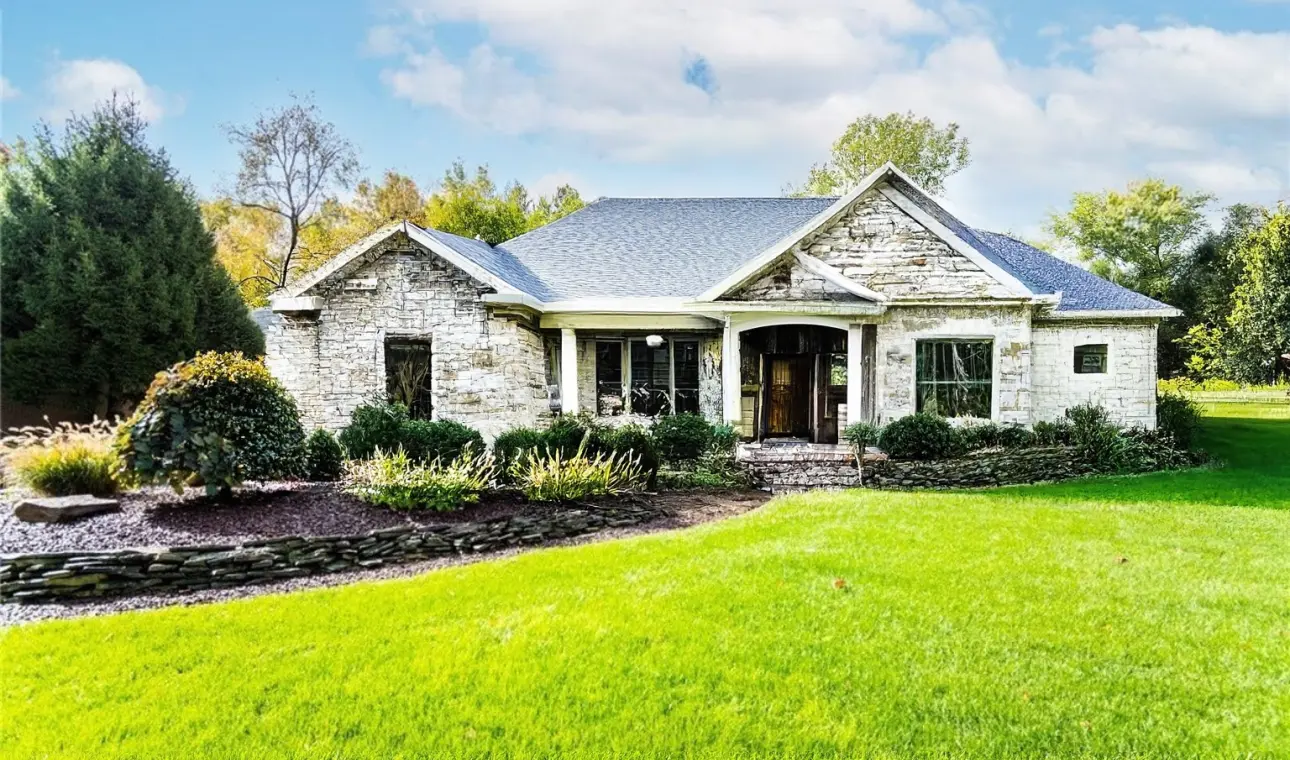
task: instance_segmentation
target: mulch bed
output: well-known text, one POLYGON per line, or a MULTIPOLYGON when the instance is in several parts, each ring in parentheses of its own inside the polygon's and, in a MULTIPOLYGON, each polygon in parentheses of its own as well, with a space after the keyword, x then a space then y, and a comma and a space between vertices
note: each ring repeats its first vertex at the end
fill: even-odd
MULTIPOLYGON (((485 520, 562 509, 525 503, 518 495, 501 493, 485 496, 480 502, 453 512, 399 512, 368 505, 344 494, 330 484, 268 483, 245 489, 226 504, 211 500, 194 490, 180 497, 168 489, 157 488, 121 495, 121 512, 104 514, 65 524, 29 524, 13 518, 11 503, 0 508, 0 553, 32 553, 77 550, 101 550, 133 547, 226 544, 291 535, 310 536, 350 534, 411 524, 423 526, 485 520)), ((516 550, 490 554, 445 558, 367 571, 305 577, 273 584, 179 594, 167 593, 89 602, 37 605, 0 605, 0 625, 50 618, 101 614, 179 604, 192 604, 381 578, 404 577, 439 568, 514 554, 516 550)), ((686 527, 741 514, 760 506, 771 497, 766 492, 740 491, 677 491, 622 497, 660 510, 662 517, 647 523, 557 542, 553 545, 582 543, 686 527)))

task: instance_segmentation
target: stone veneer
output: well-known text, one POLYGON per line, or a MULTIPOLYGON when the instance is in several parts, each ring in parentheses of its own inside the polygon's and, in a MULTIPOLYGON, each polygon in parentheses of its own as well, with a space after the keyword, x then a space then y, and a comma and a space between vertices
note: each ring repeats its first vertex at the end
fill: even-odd
POLYGON ((1079 321, 1036 322, 1032 329, 1033 373, 1033 421, 1060 419, 1071 406, 1090 403, 1103 406, 1117 424, 1155 429, 1156 418, 1157 325, 1150 321, 1128 322, 1120 320, 1115 322, 1079 321), (1074 370, 1074 348, 1085 344, 1106 344, 1108 348, 1108 371, 1103 374, 1077 374, 1074 370))
POLYGON ((387 339, 429 340, 431 349, 434 418, 458 420, 479 430, 488 439, 517 425, 535 425, 548 415, 545 338, 517 321, 491 315, 479 296, 492 290, 399 234, 374 247, 362 260, 310 291, 324 300, 318 315, 276 316, 266 331, 267 365, 297 400, 305 426, 338 429, 347 424, 352 410, 365 400, 385 396, 385 343, 387 339), (347 279, 376 279, 376 290, 344 290, 347 279))
POLYGON ((656 507, 623 504, 591 509, 566 509, 534 515, 520 515, 485 521, 433 526, 405 526, 339 536, 292 536, 253 541, 240 544, 0 555, 0 602, 36 603, 164 591, 188 591, 256 584, 298 577, 361 569, 446 556, 486 552, 537 544, 647 522, 665 514, 656 507))
MULTIPOLYGON (((1021 450, 1000 450, 976 452, 962 458, 926 461, 915 461, 866 458, 863 487, 879 489, 906 489, 921 488, 944 489, 997 486, 1060 480, 1083 476, 1093 472, 1070 447, 1041 447, 1021 450)), ((862 486, 853 455, 834 451, 820 452, 784 446, 782 450, 765 449, 743 460, 757 482, 774 491, 791 491, 815 488, 853 488, 862 486)))

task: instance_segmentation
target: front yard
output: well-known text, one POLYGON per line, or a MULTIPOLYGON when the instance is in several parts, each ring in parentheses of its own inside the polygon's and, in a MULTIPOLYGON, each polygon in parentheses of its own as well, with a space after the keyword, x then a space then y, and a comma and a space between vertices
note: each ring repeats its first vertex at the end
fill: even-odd
POLYGON ((537 552, 398 580, 221 604, 16 627, 0 635, 0 756, 14 757, 764 756, 768 757, 1283 756, 1290 754, 1290 621, 1286 593, 1290 580, 1290 423, 1284 407, 1216 406, 1206 424, 1204 445, 1229 463, 1226 468, 963 493, 882 492, 818 493, 781 498, 749 515, 681 532, 537 552))

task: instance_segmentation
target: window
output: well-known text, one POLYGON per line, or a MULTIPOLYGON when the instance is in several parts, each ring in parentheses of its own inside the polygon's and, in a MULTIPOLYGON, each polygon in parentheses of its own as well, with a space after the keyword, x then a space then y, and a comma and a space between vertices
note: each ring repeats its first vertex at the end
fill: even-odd
MULTIPOLYGON (((699 342, 694 340, 678 340, 664 341, 660 346, 650 346, 645 340, 633 339, 628 344, 629 405, 631 413, 652 416, 675 413, 699 412, 699 342)), ((603 365, 607 378, 615 377, 609 368, 614 360, 607 356, 602 366, 600 346, 605 344, 598 344, 597 378, 599 385, 603 365)), ((622 384, 620 352, 617 383, 622 384)))
POLYGON ((675 397, 674 408, 676 413, 699 413, 699 345, 697 341, 673 341, 673 350, 675 397))
POLYGON ((624 413, 623 382, 623 348, 621 342, 600 341, 596 343, 596 413, 600 416, 615 416, 624 413))
POLYGON ((1088 344, 1074 347, 1074 372, 1078 374, 1106 374, 1108 364, 1108 344, 1088 344))
POLYGON ((387 394, 391 402, 400 403, 407 407, 412 417, 418 419, 432 419, 433 403, 431 379, 431 347, 428 341, 388 339, 385 344, 385 359, 387 394))
POLYGON ((969 416, 987 418, 991 417, 992 387, 992 342, 988 341, 919 341, 916 346, 916 409, 948 417, 969 416))

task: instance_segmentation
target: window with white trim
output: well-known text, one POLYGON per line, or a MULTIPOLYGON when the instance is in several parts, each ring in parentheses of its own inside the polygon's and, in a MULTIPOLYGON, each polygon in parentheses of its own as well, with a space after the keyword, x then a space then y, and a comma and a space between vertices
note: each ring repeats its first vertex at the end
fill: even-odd
POLYGON ((1106 374, 1108 365, 1108 344, 1086 344, 1075 346, 1074 351, 1074 372, 1078 374, 1106 374))
POLYGON ((610 416, 625 412, 650 416, 678 413, 699 413, 699 341, 695 339, 665 339, 658 346, 652 346, 643 338, 632 338, 626 341, 626 352, 622 341, 596 341, 596 371, 597 415, 610 416), (622 389, 627 391, 625 400, 622 389))
POLYGON ((946 417, 971 417, 990 418, 992 406, 993 341, 965 340, 925 340, 916 342, 916 410, 946 417))

